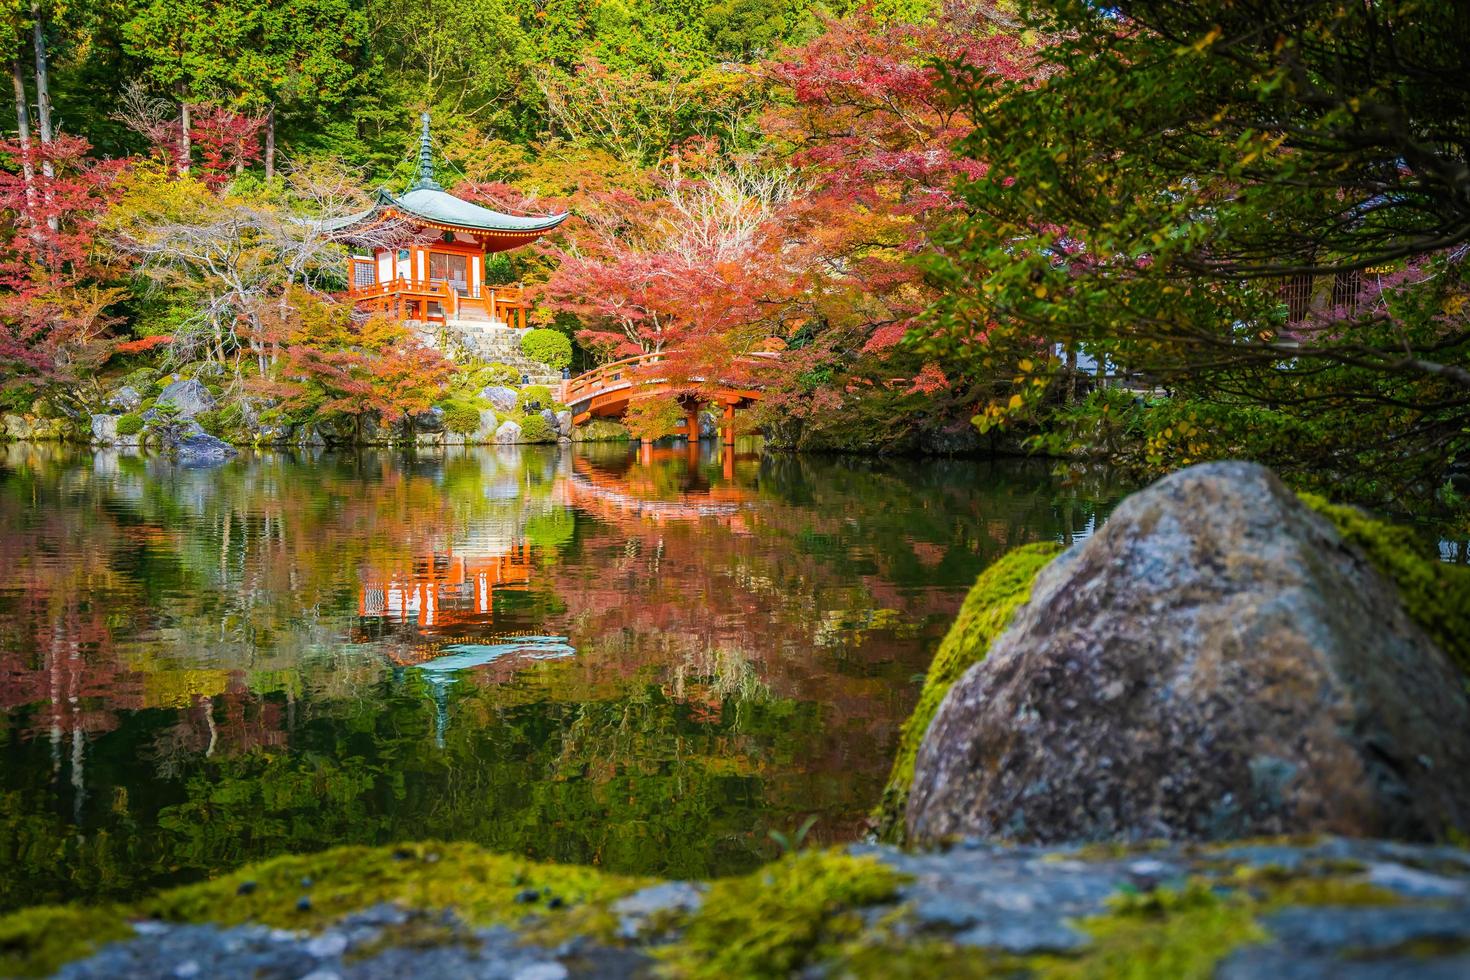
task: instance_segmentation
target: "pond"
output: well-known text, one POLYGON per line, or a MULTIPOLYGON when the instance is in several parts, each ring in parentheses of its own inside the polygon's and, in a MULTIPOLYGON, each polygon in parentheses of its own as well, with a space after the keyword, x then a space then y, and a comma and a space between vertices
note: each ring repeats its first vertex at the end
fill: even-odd
POLYGON ((493 849, 624 872, 693 878, 747 871, 776 853, 771 830, 789 834, 813 816, 810 842, 859 838, 928 662, 974 576, 1006 550, 1028 541, 1085 537, 1123 491, 1101 474, 1066 484, 1043 463, 792 457, 678 445, 645 453, 621 444, 432 453, 252 454, 211 469, 183 469, 158 458, 16 444, 0 448, 0 909, 48 901, 120 899, 160 886, 201 879, 277 853, 424 838, 473 840, 493 849))

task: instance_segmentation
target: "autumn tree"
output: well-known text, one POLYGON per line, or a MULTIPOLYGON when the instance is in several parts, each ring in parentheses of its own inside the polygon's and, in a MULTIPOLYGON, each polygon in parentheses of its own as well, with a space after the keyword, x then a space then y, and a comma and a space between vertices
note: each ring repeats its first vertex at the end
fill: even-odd
POLYGON ((785 378, 762 409, 765 420, 798 444, 880 449, 905 445, 922 426, 969 415, 977 394, 930 355, 900 344, 938 294, 914 260, 933 248, 936 229, 964 204, 956 193, 960 181, 983 174, 986 164, 956 152, 955 145, 973 126, 943 85, 939 63, 958 60, 990 75, 1025 83, 1035 65, 1029 46, 984 3, 948 2, 932 17, 910 22, 889 17, 870 7, 824 22, 822 34, 782 54, 762 68, 771 85, 786 98, 775 100, 761 123, 769 140, 786 153, 809 192, 794 201, 788 217, 791 244, 819 274, 791 318, 790 348, 781 361, 785 378), (833 420, 868 419, 862 433, 831 430, 833 420))
POLYGON ((86 141, 74 136, 54 136, 46 144, 27 144, 20 140, 0 140, 0 156, 8 165, 0 169, 0 212, 7 216, 0 238, 0 376, 11 382, 61 378, 74 381, 106 356, 105 331, 115 321, 107 309, 118 299, 119 291, 109 286, 95 247, 98 224, 113 199, 121 164, 90 159, 86 141))
MULTIPOLYGON (((176 357, 204 352, 223 364, 244 355, 254 360, 257 376, 267 376, 280 355, 262 328, 262 310, 272 302, 283 304, 290 286, 321 295, 340 285, 346 254, 336 223, 362 209, 365 200, 354 174, 326 163, 294 169, 282 191, 251 192, 227 188, 219 194, 200 181, 176 178, 157 168, 138 167, 129 179, 124 194, 105 224, 114 251, 139 263, 140 270, 155 286, 188 296, 194 311, 173 344, 176 357)), ((367 246, 396 244, 405 239, 406 228, 389 221, 360 234, 367 246)))

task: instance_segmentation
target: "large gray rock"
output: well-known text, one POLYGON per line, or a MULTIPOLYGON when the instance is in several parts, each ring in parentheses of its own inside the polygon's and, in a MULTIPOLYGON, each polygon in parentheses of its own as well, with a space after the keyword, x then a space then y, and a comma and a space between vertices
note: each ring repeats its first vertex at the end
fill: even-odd
POLYGON ((1470 829, 1470 707, 1463 680, 1405 612, 1397 590, 1267 470, 1235 462, 1200 465, 1169 476, 1120 504, 1101 532, 1042 570, 1030 600, 979 663, 951 688, 920 746, 906 817, 911 839, 929 842, 955 834, 995 835, 1025 841, 1169 838, 1206 839, 1311 831, 1417 839, 1442 838, 1450 828, 1470 829))
POLYGON ((172 453, 180 463, 187 465, 206 465, 222 462, 236 455, 237 451, 233 446, 207 433, 199 432, 180 439, 172 448, 172 453))
POLYGON ((131 386, 124 385, 106 397, 105 402, 107 408, 125 413, 134 411, 142 404, 142 396, 136 389, 131 386))
POLYGON ((560 437, 570 437, 573 429, 573 413, 567 409, 556 413, 556 424, 555 429, 560 437))
POLYGON ((426 412, 412 417, 412 423, 415 431, 421 434, 428 433, 443 433, 445 428, 445 414, 443 409, 437 406, 432 406, 426 412))
POLYGON ((117 416, 102 414, 91 415, 91 430, 93 441, 101 445, 113 445, 118 439, 117 427, 117 416))
POLYGON ((177 409, 178 417, 187 419, 215 408, 216 402, 203 383, 191 378, 177 381, 170 384, 161 391, 157 400, 157 406, 172 405, 177 409))
POLYGON ((551 433, 555 435, 560 435, 560 420, 556 412, 548 408, 541 410, 539 414, 546 423, 551 433))
POLYGON ((514 389, 503 386, 488 386, 479 393, 480 398, 489 402, 496 411, 505 414, 515 411, 518 401, 518 394, 514 389))
POLYGON ((495 442, 495 438, 499 423, 498 417, 494 411, 489 409, 482 409, 479 413, 480 422, 475 432, 466 437, 467 442, 475 444, 486 444, 495 442))
POLYGON ((513 420, 506 420, 499 425, 495 432, 494 441, 498 444, 504 445, 517 444, 521 441, 521 426, 513 420))

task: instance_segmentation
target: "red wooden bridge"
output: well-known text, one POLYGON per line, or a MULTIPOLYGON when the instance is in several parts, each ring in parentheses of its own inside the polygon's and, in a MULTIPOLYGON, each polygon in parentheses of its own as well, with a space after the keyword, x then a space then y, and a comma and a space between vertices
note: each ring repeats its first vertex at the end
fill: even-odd
POLYGON ((725 445, 734 445, 734 410, 762 399, 762 386, 751 378, 752 370, 768 365, 780 356, 778 352, 762 351, 743 355, 735 360, 741 371, 732 370, 731 375, 744 374, 746 379, 740 381, 698 377, 672 378, 664 376, 657 367, 668 358, 662 353, 645 354, 613 362, 563 382, 557 399, 572 408, 574 424, 581 424, 595 417, 622 418, 633 399, 661 395, 673 395, 685 407, 685 433, 692 438, 698 438, 700 412, 706 404, 723 406, 722 434, 725 445))

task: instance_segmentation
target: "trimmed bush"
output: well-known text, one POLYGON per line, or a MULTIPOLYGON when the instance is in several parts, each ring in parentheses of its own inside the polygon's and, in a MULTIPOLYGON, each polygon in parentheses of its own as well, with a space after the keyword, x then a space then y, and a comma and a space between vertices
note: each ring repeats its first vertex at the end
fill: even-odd
POLYGON ((522 352, 530 359, 538 361, 558 370, 570 366, 572 357, 572 346, 567 336, 555 330, 544 328, 535 328, 528 331, 523 337, 521 343, 522 352))
POLYGON ((543 385, 529 385, 519 392, 517 403, 518 410, 522 412, 533 412, 548 408, 555 409, 554 397, 550 389, 543 385))
POLYGON ((521 443, 547 443, 556 441, 556 434, 541 415, 531 414, 525 416, 518 421, 521 427, 521 443))
POLYGON ((140 415, 130 413, 119 417, 116 427, 117 434, 124 436, 136 435, 144 429, 144 422, 140 415))
POLYGON ((460 402, 447 402, 442 406, 444 411, 444 425, 447 431, 459 434, 467 434, 475 432, 478 428, 480 423, 480 414, 478 409, 472 405, 460 402))

